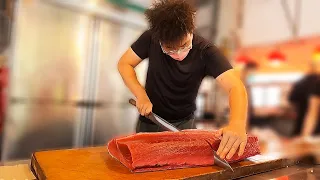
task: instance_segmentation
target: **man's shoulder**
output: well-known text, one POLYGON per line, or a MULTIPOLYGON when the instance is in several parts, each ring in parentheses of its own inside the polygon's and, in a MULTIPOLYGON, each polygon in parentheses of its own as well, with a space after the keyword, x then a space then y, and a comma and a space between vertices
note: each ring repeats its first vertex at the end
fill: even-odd
POLYGON ((204 57, 213 55, 219 51, 218 47, 212 42, 209 41, 209 40, 198 34, 194 34, 193 48, 201 53, 201 57, 204 57))
POLYGON ((316 79, 314 84, 313 85, 312 94, 316 95, 316 96, 320 97, 320 78, 319 75, 316 79))
POLYGON ((315 82, 316 80, 315 84, 319 87, 320 87, 320 76, 319 75, 317 76, 315 82))
POLYGON ((143 32, 146 34, 150 36, 152 36, 152 33, 150 29, 147 29, 143 32))
POLYGON ((297 84, 305 86, 309 86, 310 84, 314 84, 317 80, 318 79, 318 75, 314 74, 309 74, 305 76, 298 81, 297 84))
POLYGON ((209 40, 198 34, 194 34, 194 38, 193 45, 194 48, 203 52, 209 51, 213 51, 217 50, 217 46, 212 42, 209 41, 209 40))

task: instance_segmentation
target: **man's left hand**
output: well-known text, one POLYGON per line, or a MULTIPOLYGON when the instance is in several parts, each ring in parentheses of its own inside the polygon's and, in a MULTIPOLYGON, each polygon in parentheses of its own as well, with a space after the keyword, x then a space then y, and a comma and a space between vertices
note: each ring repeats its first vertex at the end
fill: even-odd
POLYGON ((222 139, 218 149, 217 154, 223 159, 228 158, 226 159, 230 159, 236 152, 239 148, 238 155, 239 156, 241 156, 244 152, 245 147, 247 143, 247 136, 245 128, 242 128, 237 125, 229 125, 219 130, 219 134, 216 136, 222 136, 222 139))

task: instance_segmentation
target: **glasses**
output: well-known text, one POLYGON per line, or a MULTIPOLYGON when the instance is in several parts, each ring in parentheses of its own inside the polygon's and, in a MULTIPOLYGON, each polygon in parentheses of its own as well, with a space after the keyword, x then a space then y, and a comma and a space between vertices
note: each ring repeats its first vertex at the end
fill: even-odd
POLYGON ((160 46, 163 52, 164 53, 168 55, 179 54, 182 52, 185 52, 192 49, 192 43, 188 46, 180 48, 181 49, 176 50, 172 50, 168 51, 164 50, 163 46, 162 45, 160 41, 160 46))

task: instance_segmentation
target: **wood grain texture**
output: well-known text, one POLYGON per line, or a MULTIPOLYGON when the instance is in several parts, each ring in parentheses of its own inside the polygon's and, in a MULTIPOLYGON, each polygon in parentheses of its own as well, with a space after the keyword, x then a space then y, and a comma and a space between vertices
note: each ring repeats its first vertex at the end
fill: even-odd
POLYGON ((224 179, 231 179, 250 175, 288 166, 295 164, 295 161, 285 160, 273 160, 263 159, 263 156, 257 156, 258 161, 251 161, 247 160, 237 163, 230 164, 234 167, 235 172, 224 170, 216 166, 208 167, 192 168, 154 172, 142 173, 133 173, 115 159, 108 154, 107 147, 97 147, 78 149, 73 149, 49 151, 37 152, 34 153, 31 160, 31 166, 35 175, 41 180, 47 179, 50 180, 66 180, 75 179, 80 180, 123 179, 146 179, 150 180, 157 179, 211 179, 215 178, 224 179))
POLYGON ((0 166, 0 180, 14 180, 12 179, 21 180, 34 180, 36 179, 34 175, 30 172, 30 169, 28 164, 20 164, 16 165, 12 165, 4 166, 0 166))

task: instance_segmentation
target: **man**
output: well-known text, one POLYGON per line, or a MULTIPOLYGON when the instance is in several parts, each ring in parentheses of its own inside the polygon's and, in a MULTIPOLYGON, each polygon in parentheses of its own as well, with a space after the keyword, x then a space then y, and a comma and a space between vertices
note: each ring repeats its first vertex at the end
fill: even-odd
POLYGON ((242 155, 247 142, 246 129, 247 107, 247 96, 245 88, 239 77, 238 78, 228 61, 216 47, 200 36, 194 33, 195 26, 194 25, 195 11, 189 4, 184 1, 178 0, 164 0, 156 2, 153 7, 149 9, 145 13, 150 25, 150 29, 144 32, 123 55, 118 64, 118 69, 126 85, 135 96, 137 100, 137 108, 140 114, 136 132, 150 132, 161 131, 152 122, 144 117, 152 111, 182 129, 189 129, 193 128, 193 114, 196 108, 195 102, 198 90, 202 80, 206 76, 211 76, 217 79, 218 83, 224 88, 229 95, 230 113, 231 117, 228 125, 219 131, 222 138, 219 148, 217 152, 222 158, 231 158, 239 148, 238 155, 242 155), (138 82, 134 69, 142 60, 149 57, 149 64, 145 88, 138 82))
POLYGON ((317 73, 316 65, 312 63, 309 74, 307 75, 295 84, 294 84, 290 94, 289 95, 289 101, 293 104, 294 108, 297 113, 296 122, 293 131, 292 136, 300 136, 304 134, 305 136, 310 135, 314 132, 319 133, 320 131, 320 125, 319 123, 318 128, 314 128, 315 123, 320 120, 320 115, 317 119, 317 93, 319 97, 320 95, 317 84, 319 83, 319 76, 317 73))
POLYGON ((301 133, 302 137, 308 137, 314 135, 312 134, 319 135, 320 135, 320 76, 318 75, 317 79, 316 79, 314 84, 313 84, 310 97, 308 99, 308 107, 309 105, 305 118, 304 116, 304 121, 303 128, 301 133))

